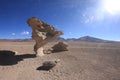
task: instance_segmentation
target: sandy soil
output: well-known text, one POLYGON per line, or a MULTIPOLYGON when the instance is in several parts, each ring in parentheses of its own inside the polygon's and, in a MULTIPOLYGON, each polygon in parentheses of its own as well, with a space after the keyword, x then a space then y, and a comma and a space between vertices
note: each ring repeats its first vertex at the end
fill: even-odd
MULTIPOLYGON (((0 80, 120 80, 120 43, 100 43, 80 42, 73 42, 75 41, 68 42, 69 47, 69 51, 62 52, 49 54, 42 57, 35 57, 33 50, 33 48, 34 42, 7 42, 2 41, 1 43, 0 41, 0 80), (48 71, 40 70, 38 70, 36 69, 43 65, 41 64, 45 61, 56 60, 54 59, 59 59, 61 60, 55 67, 48 71), (17 51, 18 52, 14 55, 11 54, 13 53, 4 53, 7 55, 4 55, 3 50, 17 51)), ((51 43, 44 47, 47 48, 51 47, 51 46, 56 43, 51 43)))

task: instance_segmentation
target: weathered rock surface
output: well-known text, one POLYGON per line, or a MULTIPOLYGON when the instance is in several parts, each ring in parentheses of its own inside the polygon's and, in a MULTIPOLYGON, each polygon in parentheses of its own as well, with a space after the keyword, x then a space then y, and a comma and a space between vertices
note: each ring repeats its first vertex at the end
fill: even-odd
POLYGON ((44 48, 43 50, 44 45, 45 45, 50 42, 54 40, 59 37, 59 36, 63 34, 63 32, 57 30, 52 26, 42 21, 35 17, 31 17, 33 18, 29 18, 27 21, 28 25, 32 28, 32 37, 35 41, 36 43, 34 47, 34 50, 37 56, 43 56, 44 54, 44 50, 43 52, 44 48))
POLYGON ((63 42, 60 42, 56 44, 52 47, 53 51, 51 52, 57 52, 64 51, 68 51, 68 50, 67 46, 68 47, 67 43, 63 42))

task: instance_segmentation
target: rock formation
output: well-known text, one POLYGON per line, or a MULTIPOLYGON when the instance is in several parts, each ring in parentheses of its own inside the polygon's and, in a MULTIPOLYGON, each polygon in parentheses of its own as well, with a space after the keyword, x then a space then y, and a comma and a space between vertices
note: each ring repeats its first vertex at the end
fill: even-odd
POLYGON ((32 28, 32 37, 36 42, 36 44, 34 46, 34 50, 37 56, 43 56, 44 55, 43 50, 43 46, 57 38, 64 33, 60 32, 62 31, 57 31, 54 27, 42 21, 35 17, 31 17, 33 18, 29 18, 27 21, 28 25, 32 28))
POLYGON ((68 51, 67 47, 69 46, 67 44, 63 42, 60 42, 56 44, 52 47, 53 51, 51 52, 57 52, 64 51, 68 51))

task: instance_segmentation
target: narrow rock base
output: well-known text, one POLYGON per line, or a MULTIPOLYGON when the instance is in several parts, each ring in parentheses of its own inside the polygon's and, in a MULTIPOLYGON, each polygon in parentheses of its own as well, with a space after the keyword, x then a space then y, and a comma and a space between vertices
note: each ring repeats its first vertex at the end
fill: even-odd
POLYGON ((44 56, 43 47, 39 48, 37 50, 36 56, 44 56))

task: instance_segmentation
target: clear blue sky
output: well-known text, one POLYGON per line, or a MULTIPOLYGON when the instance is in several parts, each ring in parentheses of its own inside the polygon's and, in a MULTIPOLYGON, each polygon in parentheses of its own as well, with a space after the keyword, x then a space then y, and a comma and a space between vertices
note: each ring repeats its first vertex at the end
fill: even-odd
POLYGON ((60 30, 64 31, 64 35, 61 37, 68 38, 78 38, 82 36, 86 36, 87 35, 99 38, 110 40, 115 40, 120 41, 120 8, 119 3, 120 5, 120 0, 0 0, 0 38, 14 39, 23 38, 30 38, 31 36, 31 28, 26 24, 27 19, 34 16, 39 18, 44 21, 54 26, 59 30, 60 30))

